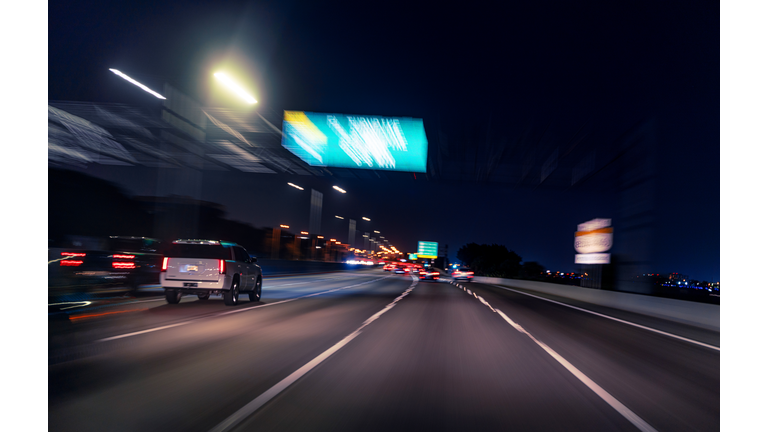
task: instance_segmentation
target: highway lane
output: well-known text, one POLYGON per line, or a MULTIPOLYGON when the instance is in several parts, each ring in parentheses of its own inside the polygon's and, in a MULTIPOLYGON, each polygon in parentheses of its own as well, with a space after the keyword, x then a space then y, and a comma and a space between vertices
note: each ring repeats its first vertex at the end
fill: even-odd
POLYGON ((249 302, 247 293, 241 294, 239 304, 233 308, 225 307, 221 296, 215 296, 205 301, 200 301, 194 296, 184 296, 181 302, 183 306, 167 305, 161 288, 145 289, 141 296, 89 297, 89 301, 71 301, 56 307, 66 309, 56 314, 55 318, 63 318, 64 313, 69 314, 69 319, 49 319, 49 363, 63 362, 80 355, 84 348, 94 350, 93 343, 104 338, 117 337, 139 331, 149 331, 171 325, 182 325, 192 320, 249 308, 257 305, 262 306, 289 301, 326 291, 338 289, 386 276, 383 272, 361 272, 342 272, 314 275, 290 276, 264 279, 262 300, 256 304, 249 302))
MULTIPOLYGON (((319 292, 353 285, 357 287, 251 310, 248 302, 233 308, 218 306, 219 312, 244 311, 225 315, 202 316, 194 309, 186 316, 197 318, 185 325, 92 344, 101 348, 92 354, 49 366, 49 430, 208 430, 221 420, 223 415, 263 391, 349 333, 406 289, 412 281, 409 277, 393 277, 382 272, 365 272, 369 274, 344 275, 341 281, 331 280, 315 284, 301 292, 319 292)), ((184 314, 185 306, 204 303, 207 308, 210 301, 175 305, 160 305, 153 309, 172 310, 176 318, 184 314)), ((100 326, 114 334, 114 327, 132 329, 121 322, 130 318, 125 314, 111 322, 102 322, 100 326)), ((151 314, 151 310, 137 313, 136 317, 151 314)))
POLYGON ((270 296, 265 282, 265 307, 254 308, 246 301, 234 308, 190 298, 176 307, 160 303, 142 311, 93 318, 76 332, 85 345, 101 347, 94 353, 49 366, 49 430, 225 430, 224 425, 234 430, 512 430, 636 430, 644 424, 651 430, 715 430, 719 428, 719 352, 496 287, 465 283, 474 294, 449 283, 413 282, 411 277, 373 271, 350 274, 303 276, 274 282, 270 296), (182 325, 102 342, 98 340, 176 324, 182 325), (574 371, 618 402, 619 410, 574 371), (539 344, 536 339, 567 362, 572 371, 539 344), (621 406, 641 420, 634 423, 621 406), (277 393, 273 390, 288 380, 290 384, 277 393), (514 328, 498 311, 523 329, 514 328), (256 400, 260 409, 248 411, 256 400), (227 423, 239 411, 238 421, 227 423), (329 290, 334 292, 300 298, 329 290))
POLYGON ((606 308, 602 308, 552 296, 527 295, 525 290, 513 291, 504 287, 474 283, 458 283, 496 307, 524 329, 568 360, 576 368, 659 430, 692 431, 719 430, 720 416, 720 366, 719 333, 658 319, 606 308), (536 297, 547 298, 607 315, 702 343, 701 345, 612 320, 542 299, 536 297))

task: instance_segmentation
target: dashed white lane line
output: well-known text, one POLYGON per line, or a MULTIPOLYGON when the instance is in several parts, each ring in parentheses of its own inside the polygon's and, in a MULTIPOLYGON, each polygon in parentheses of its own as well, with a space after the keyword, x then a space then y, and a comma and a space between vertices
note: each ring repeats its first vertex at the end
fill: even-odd
POLYGON ((529 296, 557 304, 605 318, 619 322, 659 334, 698 345, 715 350, 720 351, 719 347, 711 345, 666 332, 638 324, 623 320, 613 317, 567 304, 553 300, 541 297, 498 285, 493 285, 493 286, 510 291, 529 296))
POLYGON ((521 326, 510 319, 501 311, 497 310, 497 313, 518 331, 526 335, 542 348, 584 384, 624 417, 636 426, 641 431, 655 432, 656 430, 641 418, 611 395, 561 356, 545 344, 537 339, 529 333, 521 326))
POLYGON ((209 315, 204 317, 164 326, 149 329, 110 337, 97 340, 96 342, 103 342, 130 337, 153 332, 180 326, 185 325, 199 321, 222 316, 243 312, 259 308, 267 307, 294 301, 320 295, 347 289, 375 282, 386 278, 390 276, 386 276, 365 282, 344 287, 314 293, 277 302, 260 305, 246 308, 238 309, 213 315, 209 315))
MULTIPOLYGON (((493 312, 498 314, 509 324, 518 331, 526 335, 544 350, 596 394, 640 430, 646 432, 656 432, 656 430, 636 414, 607 392, 556 352, 542 342, 537 339, 517 323, 512 320, 501 311, 494 308, 481 297, 477 297, 475 293, 475 297, 482 303, 488 306, 493 312)), ((465 289, 468 293, 472 292, 465 289)))
POLYGON ((343 347, 359 335, 363 330, 367 326, 393 307, 399 301, 410 293, 418 283, 418 278, 415 278, 409 288, 405 291, 397 298, 378 312, 369 318, 356 330, 327 350, 306 364, 250 402, 213 428, 210 432, 223 432, 231 430, 241 422, 303 376, 343 347))

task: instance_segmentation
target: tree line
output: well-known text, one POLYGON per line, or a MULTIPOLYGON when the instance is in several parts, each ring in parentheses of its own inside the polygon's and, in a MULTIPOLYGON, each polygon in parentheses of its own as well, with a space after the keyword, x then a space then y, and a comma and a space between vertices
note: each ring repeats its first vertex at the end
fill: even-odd
POLYGON ((494 277, 509 278, 514 278, 537 279, 541 278, 545 268, 539 263, 534 261, 524 262, 521 256, 510 250, 505 246, 496 244, 478 244, 473 242, 462 246, 457 252, 457 258, 474 271, 477 275, 494 277))

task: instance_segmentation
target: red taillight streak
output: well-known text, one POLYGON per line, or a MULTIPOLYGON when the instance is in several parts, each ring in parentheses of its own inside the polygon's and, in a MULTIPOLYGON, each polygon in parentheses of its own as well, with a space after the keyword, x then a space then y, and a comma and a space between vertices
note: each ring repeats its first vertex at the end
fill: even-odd
POLYGON ((87 255, 84 253, 66 252, 62 252, 61 254, 62 256, 77 257, 84 257, 87 255))
POLYGON ((112 265, 113 268, 126 269, 131 269, 135 268, 135 263, 131 262, 113 262, 112 265))
POLYGON ((168 257, 164 257, 163 259, 162 268, 161 266, 161 271, 167 271, 168 259, 168 257))
POLYGON ((124 259, 134 259, 135 257, 135 255, 119 255, 117 254, 112 256, 113 258, 124 259))
POLYGON ((83 261, 79 260, 63 260, 61 261, 60 262, 60 266, 78 266, 83 264, 83 261))
POLYGON ((219 260, 219 273, 221 274, 225 274, 226 272, 226 261, 224 260, 219 260))

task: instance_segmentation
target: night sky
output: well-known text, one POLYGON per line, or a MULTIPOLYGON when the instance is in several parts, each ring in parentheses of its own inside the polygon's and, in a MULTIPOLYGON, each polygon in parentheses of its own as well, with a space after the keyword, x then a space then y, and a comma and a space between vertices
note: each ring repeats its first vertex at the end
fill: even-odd
MULTIPOLYGON (((532 5, 445 3, 438 7, 416 7, 403 3, 240 2, 95 2, 73 1, 48 4, 48 99, 142 104, 148 96, 107 71, 115 67, 157 90, 166 81, 207 105, 225 105, 233 101, 211 89, 211 72, 219 66, 237 67, 259 101, 258 110, 294 110, 423 118, 431 141, 429 125, 441 116, 458 115, 470 121, 482 120, 491 113, 503 113, 510 128, 550 118, 598 118, 597 127, 619 129, 650 117, 657 120, 653 268, 658 273, 679 272, 701 280, 720 280, 720 103, 719 2, 536 2, 532 5)), ((309 186, 324 192, 323 232, 346 239, 346 224, 338 225, 333 214, 351 217, 372 217, 371 230, 378 229, 402 251, 414 251, 419 239, 449 244, 451 257, 465 242, 502 243, 528 261, 536 261, 553 270, 573 271, 573 234, 577 224, 598 217, 617 217, 617 197, 586 191, 531 190, 498 184, 442 184, 425 180, 380 182, 318 177, 295 177, 234 172, 204 174, 203 199, 226 205, 231 218, 258 226, 309 224, 309 186), (250 199, 241 200, 234 189, 249 184, 250 199), (330 189, 336 183, 350 192, 342 197, 330 189), (303 193, 286 186, 288 180, 308 188, 303 193)), ((84 172, 118 183, 133 195, 153 195, 157 173, 145 168, 90 166, 84 172)))

